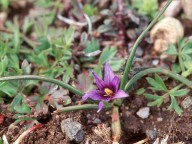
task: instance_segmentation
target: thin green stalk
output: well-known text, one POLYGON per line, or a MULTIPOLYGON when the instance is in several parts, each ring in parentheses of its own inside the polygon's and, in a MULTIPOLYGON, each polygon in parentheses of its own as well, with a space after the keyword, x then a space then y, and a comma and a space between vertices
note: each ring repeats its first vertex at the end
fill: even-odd
POLYGON ((151 73, 162 73, 180 82, 184 84, 190 88, 192 88, 192 82, 187 79, 184 77, 180 75, 165 69, 159 68, 151 68, 147 69, 138 73, 130 80, 129 81, 126 85, 125 87, 125 91, 131 90, 130 89, 135 82, 142 77, 151 73))
POLYGON ((65 107, 61 109, 56 110, 55 113, 67 112, 72 111, 82 110, 93 109, 98 109, 98 105, 96 104, 85 104, 83 105, 78 105, 65 107))
POLYGON ((62 87, 69 90, 70 91, 78 95, 83 96, 84 94, 84 93, 78 90, 74 87, 68 84, 56 79, 48 78, 40 76, 28 75, 23 75, 21 76, 14 76, 4 77, 0 78, 0 82, 6 81, 19 80, 37 80, 44 81, 48 82, 53 83, 62 87))
POLYGON ((172 1, 173 0, 169 0, 162 10, 161 11, 156 17, 148 26, 141 34, 137 39, 132 49, 129 57, 126 63, 125 69, 121 83, 121 87, 119 88, 124 89, 126 84, 126 83, 128 79, 128 75, 130 72, 131 67, 135 53, 139 44, 143 38, 152 27, 158 20, 167 8, 172 1))

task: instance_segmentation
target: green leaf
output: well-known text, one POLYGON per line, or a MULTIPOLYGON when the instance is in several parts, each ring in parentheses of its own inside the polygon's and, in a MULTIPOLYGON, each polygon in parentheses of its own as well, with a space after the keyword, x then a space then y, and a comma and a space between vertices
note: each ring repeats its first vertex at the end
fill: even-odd
POLYGON ((0 144, 3 144, 3 141, 1 137, 0 138, 0 144))
POLYGON ((19 59, 17 54, 12 54, 8 55, 9 60, 7 61, 9 62, 8 66, 12 68, 19 69, 20 68, 19 63, 19 59))
POLYGON ((171 96, 171 104, 168 109, 170 110, 174 109, 178 115, 181 115, 182 111, 183 112, 181 108, 179 106, 174 96, 171 96))
POLYGON ((8 64, 8 59, 6 55, 5 57, 1 59, 0 64, 0 75, 1 77, 4 73, 6 69, 8 64))
POLYGON ((5 57, 7 53, 8 49, 8 45, 4 43, 1 41, 0 42, 0 59, 5 57))
POLYGON ((14 112, 15 110, 15 108, 14 110, 15 106, 20 105, 23 97, 23 95, 19 93, 19 94, 16 95, 12 102, 10 106, 11 111, 14 112))
POLYGON ((112 58, 110 62, 110 65, 113 71, 119 71, 119 70, 123 64, 125 62, 123 61, 125 60, 121 59, 112 58))
POLYGON ((154 100, 156 101, 150 102, 149 101, 148 106, 157 106, 157 107, 161 106, 163 102, 163 98, 159 98, 159 99, 154 100))
POLYGON ((23 29, 23 33, 26 34, 30 31, 33 25, 33 21, 31 21, 27 16, 24 20, 24 23, 22 29, 23 29))
POLYGON ((89 16, 90 16, 94 15, 97 11, 97 7, 92 6, 94 5, 86 4, 83 9, 85 13, 89 16))
POLYGON ((97 65, 94 69, 94 71, 98 76, 102 77, 102 65, 98 64, 100 65, 97 65))
POLYGON ((192 47, 185 47, 182 52, 183 53, 188 54, 192 54, 192 47))
POLYGON ((35 53, 38 54, 39 54, 44 50, 46 50, 50 48, 50 44, 47 38, 45 37, 41 37, 41 39, 40 37, 38 41, 42 43, 35 49, 35 53))
POLYGON ((145 91, 145 89, 143 88, 141 88, 137 90, 136 94, 138 95, 142 95, 145 91))
POLYGON ((152 78, 148 77, 147 79, 148 83, 152 86, 152 89, 154 89, 158 91, 165 91, 168 89, 164 89, 166 88, 162 85, 162 83, 152 78))
POLYGON ((179 65, 177 64, 173 64, 171 69, 177 73, 180 73, 181 71, 181 69, 179 65))
POLYGON ((99 50, 99 43, 96 39, 92 38, 91 42, 87 42, 86 46, 84 50, 86 54, 94 52, 98 50, 99 50))
POLYGON ((162 97, 160 96, 146 93, 144 94, 145 98, 146 98, 150 100, 156 100, 162 97))
POLYGON ((69 66, 65 68, 67 69, 66 70, 63 76, 63 81, 67 83, 68 83, 73 74, 73 68, 69 66))
POLYGON ((173 55, 177 55, 178 53, 176 48, 174 44, 170 44, 168 48, 165 52, 166 54, 173 55))
POLYGON ((149 18, 154 18, 157 12, 158 8, 158 1, 156 0, 132 0, 132 6, 137 9, 138 9, 138 11, 140 14, 149 16, 149 18))
POLYGON ((165 85, 164 82, 158 74, 155 74, 155 79, 161 86, 164 90, 168 90, 167 89, 165 85))
POLYGON ((17 92, 18 87, 17 89, 17 87, 8 82, 4 82, 0 84, 0 91, 1 91, 6 94, 10 97, 13 97, 17 92))
POLYGON ((64 30, 64 40, 67 47, 72 45, 72 43, 74 39, 74 28, 72 27, 67 28, 69 29, 64 30))
POLYGON ((17 105, 13 108, 17 111, 16 112, 23 114, 30 114, 31 112, 30 106, 29 108, 26 103, 22 103, 22 105, 17 105))
POLYGON ((170 95, 175 96, 181 97, 184 96, 189 93, 190 90, 188 89, 179 89, 181 90, 174 91, 170 91, 170 95))
POLYGON ((117 51, 116 47, 110 47, 112 48, 106 47, 101 54, 99 58, 99 64, 103 64, 102 65, 112 58, 113 56, 114 58, 114 54, 115 55, 117 51))
POLYGON ((35 60, 38 65, 48 67, 49 65, 47 57, 44 53, 40 53, 36 59, 35 60))
POLYGON ((11 0, 0 0, 0 6, 1 4, 3 8, 7 9, 9 5, 9 1, 11 0))

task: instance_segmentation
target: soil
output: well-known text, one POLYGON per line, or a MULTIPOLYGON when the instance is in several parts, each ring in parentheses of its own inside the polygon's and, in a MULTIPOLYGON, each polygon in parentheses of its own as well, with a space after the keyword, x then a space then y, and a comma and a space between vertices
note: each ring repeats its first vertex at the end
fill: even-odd
MULTIPOLYGON (((169 143, 180 142, 185 142, 185 144, 192 144, 192 122, 191 107, 186 110, 182 113, 182 116, 178 116, 175 112, 171 112, 167 110, 168 106, 166 104, 159 108, 155 107, 150 107, 150 116, 146 119, 142 119, 136 115, 137 110, 142 107, 146 107, 147 103, 146 99, 141 96, 130 94, 131 96, 128 100, 124 101, 124 103, 120 110, 121 121, 122 127, 122 135, 121 139, 120 144, 132 144, 145 139, 148 138, 148 142, 149 144, 154 142, 156 138, 163 138, 167 135, 169 135, 169 143)), ((82 124, 85 135, 85 137, 82 144, 88 143, 93 144, 101 143, 102 144, 110 144, 112 140, 111 139, 111 133, 110 129, 111 117, 110 118, 111 111, 102 111, 100 114, 92 110, 88 110, 84 111, 80 110, 80 111, 55 114, 50 115, 49 120, 44 122, 43 127, 32 132, 27 135, 22 142, 22 144, 75 144, 75 141, 70 141, 68 137, 61 131, 61 121, 67 118, 71 118, 76 121, 82 124), (98 118, 101 121, 94 123, 94 119, 98 118), (94 129, 100 130, 100 133, 96 133, 94 129), (91 118, 87 116, 91 114, 91 118)), ((13 142, 25 131, 23 124, 19 124, 12 126, 11 130, 7 131, 13 121, 9 118, 5 117, 4 121, 0 127, 1 135, 5 133, 9 142, 13 142)))

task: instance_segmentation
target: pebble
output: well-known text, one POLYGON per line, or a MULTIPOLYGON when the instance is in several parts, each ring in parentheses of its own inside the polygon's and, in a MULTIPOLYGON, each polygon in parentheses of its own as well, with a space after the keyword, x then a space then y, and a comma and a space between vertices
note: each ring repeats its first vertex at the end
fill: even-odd
POLYGON ((150 113, 149 112, 150 108, 149 110, 149 107, 142 107, 144 108, 140 108, 138 112, 136 113, 139 117, 143 119, 148 118, 150 113))
POLYGON ((142 48, 140 47, 138 47, 136 51, 136 56, 141 57, 143 54, 144 53, 142 48))
POLYGON ((158 133, 154 130, 146 130, 146 135, 152 140, 154 140, 156 138, 157 134, 158 133))
POLYGON ((100 119, 96 118, 93 120, 94 125, 95 124, 101 124, 102 123, 100 119))
MULTIPOLYGON (((178 16, 178 14, 181 10, 182 6, 181 5, 181 1, 179 0, 173 0, 169 6, 166 10, 163 15, 166 17, 175 17, 177 14, 178 16)), ((162 7, 166 5, 167 1, 166 1, 162 3, 162 7)))
POLYGON ((157 120, 159 122, 163 121, 163 118, 162 117, 158 117, 157 120))
POLYGON ((78 143, 81 143, 79 142, 83 141, 84 137, 84 132, 82 128, 82 125, 78 122, 72 120, 74 119, 69 118, 68 119, 62 120, 61 123, 61 128, 62 132, 66 134, 66 136, 70 138, 71 141, 74 140, 78 143))
POLYGON ((159 64, 159 60, 153 60, 152 62, 152 66, 153 65, 155 66, 159 64))
POLYGON ((170 17, 166 17, 161 20, 154 26, 150 32, 150 36, 153 41, 154 41, 154 50, 159 53, 166 51, 170 43, 176 44, 179 37, 181 37, 181 39, 184 35, 184 28, 179 20, 175 18, 170 17))
POLYGON ((185 109, 186 109, 192 105, 192 97, 191 96, 187 96, 181 103, 181 106, 185 109))

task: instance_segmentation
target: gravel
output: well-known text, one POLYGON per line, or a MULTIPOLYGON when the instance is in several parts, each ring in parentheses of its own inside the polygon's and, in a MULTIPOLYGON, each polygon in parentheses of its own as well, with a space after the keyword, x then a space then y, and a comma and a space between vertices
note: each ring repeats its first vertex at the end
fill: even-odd
POLYGON ((68 119, 62 120, 61 124, 61 128, 62 132, 66 134, 67 138, 68 136, 71 141, 73 141, 74 140, 79 143, 82 141, 83 141, 84 137, 84 132, 82 128, 82 125, 78 122, 72 120, 74 119, 69 118, 68 119))

